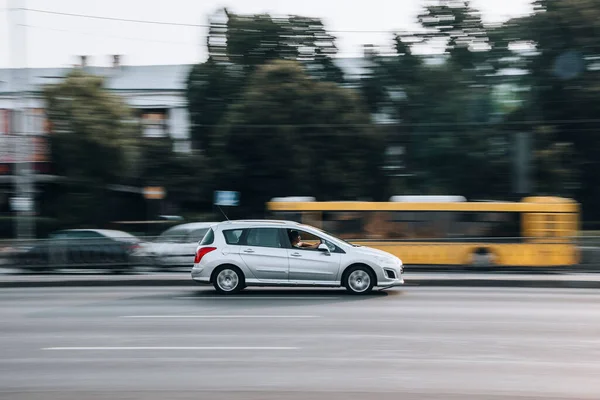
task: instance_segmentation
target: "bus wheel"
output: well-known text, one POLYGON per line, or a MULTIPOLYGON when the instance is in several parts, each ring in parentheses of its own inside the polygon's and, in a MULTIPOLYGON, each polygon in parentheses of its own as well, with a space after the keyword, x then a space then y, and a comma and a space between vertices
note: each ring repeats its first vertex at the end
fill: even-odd
POLYGON ((485 248, 478 248, 472 253, 471 260, 471 265, 475 267, 490 267, 494 265, 494 260, 493 253, 489 249, 485 248))

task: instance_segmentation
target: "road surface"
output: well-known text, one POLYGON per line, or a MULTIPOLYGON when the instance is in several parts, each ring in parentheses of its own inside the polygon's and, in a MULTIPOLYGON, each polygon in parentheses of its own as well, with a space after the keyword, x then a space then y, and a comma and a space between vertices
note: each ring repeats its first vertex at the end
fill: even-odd
POLYGON ((0 288, 0 399, 52 400, 57 399, 226 399, 230 400, 371 399, 501 400, 516 399, 600 399, 600 291, 587 289, 461 288, 409 286, 363 297, 352 297, 339 290, 251 289, 235 297, 217 296, 211 288, 163 287, 0 288))

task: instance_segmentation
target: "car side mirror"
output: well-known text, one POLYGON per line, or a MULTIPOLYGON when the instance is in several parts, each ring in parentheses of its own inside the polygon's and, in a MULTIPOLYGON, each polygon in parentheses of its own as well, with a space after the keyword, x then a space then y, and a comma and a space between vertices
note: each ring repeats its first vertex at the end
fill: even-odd
POLYGON ((318 246, 318 250, 324 252, 328 253, 330 252, 329 248, 326 244, 322 243, 318 246))

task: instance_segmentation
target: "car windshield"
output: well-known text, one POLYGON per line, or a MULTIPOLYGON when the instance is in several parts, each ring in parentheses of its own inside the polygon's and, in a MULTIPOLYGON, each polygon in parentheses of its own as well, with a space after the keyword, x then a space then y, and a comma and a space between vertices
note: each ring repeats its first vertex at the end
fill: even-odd
POLYGON ((330 239, 334 239, 338 241, 342 242, 350 246, 355 247, 361 247, 358 245, 356 245, 338 237, 330 233, 318 228, 314 227, 312 227, 323 234, 327 236, 329 236, 330 239))

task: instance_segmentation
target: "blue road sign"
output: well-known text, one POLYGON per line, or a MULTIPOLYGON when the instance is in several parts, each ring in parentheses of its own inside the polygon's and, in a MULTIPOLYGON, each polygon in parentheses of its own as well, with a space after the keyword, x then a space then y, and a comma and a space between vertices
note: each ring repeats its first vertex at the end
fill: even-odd
POLYGON ((239 192, 229 191, 215 191, 214 196, 214 204, 218 206, 238 206, 239 204, 240 195, 239 192))

